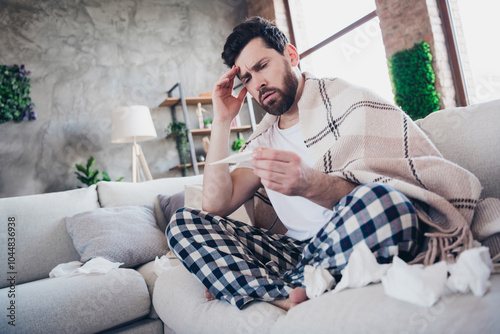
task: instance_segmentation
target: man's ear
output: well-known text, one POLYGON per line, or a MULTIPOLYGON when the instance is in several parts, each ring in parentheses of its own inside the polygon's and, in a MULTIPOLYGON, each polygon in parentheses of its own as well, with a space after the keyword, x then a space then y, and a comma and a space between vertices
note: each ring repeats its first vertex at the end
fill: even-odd
POLYGON ((286 58, 290 61, 292 66, 294 67, 298 65, 299 63, 300 58, 297 49, 291 44, 287 44, 284 51, 286 58))

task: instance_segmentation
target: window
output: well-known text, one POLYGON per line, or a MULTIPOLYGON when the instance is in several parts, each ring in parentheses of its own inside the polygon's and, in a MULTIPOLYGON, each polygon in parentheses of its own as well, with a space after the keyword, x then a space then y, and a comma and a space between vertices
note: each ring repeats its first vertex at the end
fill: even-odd
POLYGON ((455 0, 449 2, 452 6, 452 16, 454 32, 457 39, 458 49, 460 56, 462 70, 464 74, 466 90, 470 104, 478 103, 500 98, 500 45, 497 34, 500 32, 500 22, 497 17, 500 10, 500 2, 488 0, 455 0))
POLYGON ((290 10, 297 47, 301 56, 301 70, 310 72, 319 77, 338 77, 346 80, 354 84, 369 88, 384 98, 392 102, 393 96, 379 23, 379 21, 374 12, 375 8, 375 1, 371 0, 348 1, 316 0, 303 1, 297 0, 289 0, 290 10), (323 47, 316 48, 315 46, 328 39, 323 47))

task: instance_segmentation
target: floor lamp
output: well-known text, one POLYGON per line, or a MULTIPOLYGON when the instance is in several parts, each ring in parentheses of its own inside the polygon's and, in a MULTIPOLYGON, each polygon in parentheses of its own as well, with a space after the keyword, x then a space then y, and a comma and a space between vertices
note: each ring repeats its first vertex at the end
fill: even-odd
POLYGON ((133 143, 132 150, 132 179, 134 183, 140 182, 140 163, 148 180, 153 180, 141 147, 136 143, 143 141, 151 140, 157 137, 156 131, 152 120, 149 108, 146 106, 135 105, 135 106, 120 107, 115 109, 112 114, 112 143, 133 143))

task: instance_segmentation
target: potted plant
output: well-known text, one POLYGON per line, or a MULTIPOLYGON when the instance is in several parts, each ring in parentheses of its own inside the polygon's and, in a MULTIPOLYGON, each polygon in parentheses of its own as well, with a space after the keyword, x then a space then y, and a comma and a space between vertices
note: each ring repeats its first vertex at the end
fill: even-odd
MULTIPOLYGON (((102 180, 98 178, 99 174, 99 170, 95 169, 94 171, 95 162, 95 158, 91 156, 87 161, 86 167, 79 164, 74 164, 77 169, 76 175, 78 179, 83 183, 88 186, 95 184, 100 181, 112 181, 107 172, 102 171, 102 180)), ((117 182, 121 181, 124 177, 120 177, 117 182)))
POLYGON ((234 151, 239 151, 243 146, 246 142, 246 140, 241 138, 238 138, 233 141, 231 148, 234 151))
POLYGON ((189 145, 187 135, 187 129, 185 123, 176 121, 172 121, 168 126, 166 130, 166 134, 167 134, 166 138, 171 138, 175 139, 178 152, 180 157, 181 163, 184 167, 184 172, 187 172, 187 159, 189 152, 189 145))
POLYGON ((211 121, 210 119, 206 119, 204 122, 205 124, 205 128, 207 129, 211 129, 211 121))

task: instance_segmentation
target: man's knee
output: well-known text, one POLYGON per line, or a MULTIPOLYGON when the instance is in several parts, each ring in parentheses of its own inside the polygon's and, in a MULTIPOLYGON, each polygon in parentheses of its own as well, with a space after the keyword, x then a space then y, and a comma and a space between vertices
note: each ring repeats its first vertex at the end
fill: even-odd
POLYGON ((402 193, 390 185, 375 183, 367 183, 360 186, 353 191, 352 194, 355 199, 360 199, 367 207, 373 203, 377 203, 378 208, 382 208, 385 210, 390 210, 397 207, 400 214, 415 214, 415 210, 410 200, 402 193))
POLYGON ((397 246, 401 257, 405 258, 412 258, 421 245, 421 232, 418 225, 418 218, 414 207, 410 200, 402 193, 391 186, 383 184, 369 183, 364 186, 364 203, 370 212, 374 227, 378 232, 375 233, 379 249, 376 251, 381 258, 390 259, 393 246, 397 246))
POLYGON ((361 226, 365 230, 363 234, 370 234, 376 231, 387 231, 390 233, 396 233, 405 240, 414 238, 415 230, 418 229, 418 220, 414 206, 408 198, 402 193, 391 186, 383 184, 371 183, 361 185, 347 196, 346 201, 343 205, 350 208, 347 214, 355 216, 354 220, 349 219, 345 223, 361 226))

